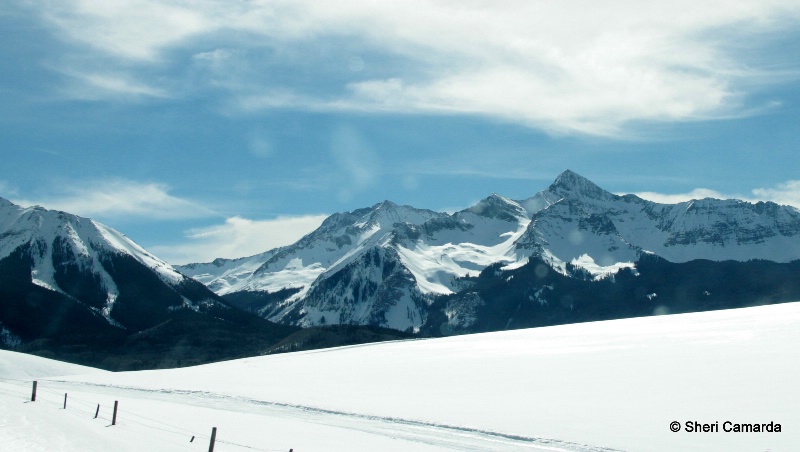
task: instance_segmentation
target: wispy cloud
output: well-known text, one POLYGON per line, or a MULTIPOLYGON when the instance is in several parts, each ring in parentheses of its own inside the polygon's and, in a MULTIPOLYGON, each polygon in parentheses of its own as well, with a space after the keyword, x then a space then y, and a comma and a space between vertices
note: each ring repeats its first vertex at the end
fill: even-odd
POLYGON ((32 0, 31 2, 45 20, 58 29, 62 37, 108 54, 131 60, 142 61, 152 61, 158 59, 161 51, 193 35, 203 32, 213 31, 214 16, 223 4, 211 2, 195 5, 182 1, 124 0, 110 2, 99 0, 32 0))
POLYGON ((698 188, 686 193, 674 194, 668 194, 653 192, 639 192, 635 194, 641 198, 660 203, 671 204, 693 200, 706 198, 725 199, 738 199, 750 202, 768 201, 783 205, 789 205, 800 209, 800 180, 791 180, 770 188, 754 188, 749 195, 737 194, 724 194, 718 191, 705 188, 698 188))
POLYGON ((65 97, 82 100, 102 100, 112 98, 116 99, 125 98, 166 98, 170 97, 166 90, 148 85, 125 74, 107 73, 88 73, 66 70, 62 72, 70 78, 71 82, 61 90, 65 97))
POLYGON ((186 232, 187 241, 182 244, 155 246, 149 249, 172 264, 183 264, 195 262, 208 262, 216 258, 233 258, 254 255, 274 248, 291 244, 318 227, 327 216, 323 215, 307 215, 305 216, 282 216, 268 220, 252 220, 237 216, 226 219, 224 223, 207 227, 191 229, 186 232))
POLYGON ((207 217, 216 215, 213 211, 195 202, 169 194, 169 187, 163 184, 118 179, 87 182, 61 189, 59 194, 48 194, 32 199, 14 199, 13 202, 25 206, 39 205, 49 209, 56 209, 83 216, 102 219, 116 218, 127 219, 163 220, 207 217))
POLYGON ((192 70, 174 70, 203 60, 210 75, 198 89, 218 89, 228 92, 244 110, 287 108, 406 113, 483 115, 557 133, 577 133, 611 136, 628 135, 634 123, 690 121, 725 118, 757 113, 765 106, 752 104, 747 95, 760 86, 797 78, 797 66, 773 71, 742 59, 777 34, 794 31, 800 8, 795 0, 689 0, 630 2, 626 1, 498 2, 453 2, 445 0, 410 0, 406 2, 377 2, 348 0, 327 4, 306 0, 279 0, 267 2, 227 1, 78 0, 68 1, 31 0, 35 8, 58 35, 81 51, 91 50, 109 60, 114 80, 86 78, 85 83, 116 89, 158 93, 165 88, 151 84, 153 72, 173 85, 192 70), (341 41, 339 57, 307 51, 332 40, 341 41), (300 78, 263 77, 274 64, 300 78), (278 49, 266 60, 243 49, 278 49), (240 70, 243 59, 254 69, 249 77, 240 70), (173 58, 180 49, 196 58, 173 58), (367 49, 370 56, 353 54, 353 49, 367 49), (370 58, 381 60, 372 66, 370 58))

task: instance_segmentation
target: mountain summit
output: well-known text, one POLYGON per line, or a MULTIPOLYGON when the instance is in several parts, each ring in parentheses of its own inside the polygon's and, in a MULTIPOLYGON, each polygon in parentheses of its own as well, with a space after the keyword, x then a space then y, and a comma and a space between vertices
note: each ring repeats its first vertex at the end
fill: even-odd
POLYGON ((547 189, 551 193, 564 197, 581 197, 599 200, 606 200, 613 199, 614 195, 604 190, 588 179, 570 170, 564 170, 547 189))

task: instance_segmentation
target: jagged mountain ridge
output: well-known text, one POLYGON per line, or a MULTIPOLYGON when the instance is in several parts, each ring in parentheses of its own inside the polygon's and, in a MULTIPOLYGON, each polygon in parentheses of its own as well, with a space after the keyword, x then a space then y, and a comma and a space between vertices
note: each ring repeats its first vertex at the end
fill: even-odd
POLYGON ((499 265, 503 271, 523 267, 530 257, 540 258, 561 273, 601 278, 625 268, 633 268, 641 255, 654 254, 676 263, 706 258, 713 261, 763 259, 785 263, 800 258, 800 212, 793 207, 728 200, 705 199, 670 205, 647 201, 632 195, 615 195, 567 169, 548 188, 527 199, 516 201, 494 194, 467 209, 450 215, 384 202, 370 208, 332 215, 321 227, 294 244, 248 258, 177 267, 181 271, 205 283, 220 295, 295 288, 287 298, 263 306, 258 312, 271 320, 307 326, 328 323, 370 324, 413 330, 425 323, 431 303, 436 297, 457 293, 470 287, 470 279, 490 266, 499 265))
POLYGON ((661 204, 645 200, 633 195, 613 195, 573 172, 567 170, 546 191, 561 200, 534 214, 529 229, 516 245, 523 248, 535 250, 553 265, 563 269, 567 262, 583 267, 598 275, 618 269, 620 263, 633 262, 643 253, 652 253, 672 262, 686 262, 697 259, 708 259, 713 261, 763 259, 786 263, 800 258, 800 213, 797 208, 766 202, 751 203, 737 200, 700 199, 674 204, 661 204))

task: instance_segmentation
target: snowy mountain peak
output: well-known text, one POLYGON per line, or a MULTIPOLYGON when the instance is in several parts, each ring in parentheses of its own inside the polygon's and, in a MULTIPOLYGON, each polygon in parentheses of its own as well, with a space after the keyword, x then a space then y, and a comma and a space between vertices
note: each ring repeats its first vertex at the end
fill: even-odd
POLYGON ((99 283, 110 308, 118 294, 114 279, 104 265, 109 255, 115 254, 128 256, 156 273, 161 280, 170 285, 181 284, 186 278, 168 264, 149 253, 118 231, 91 220, 61 211, 49 210, 39 206, 25 208, 3 199, 0 203, 0 260, 20 250, 25 250, 32 258, 31 276, 33 283, 57 292, 70 294, 71 290, 66 286, 73 283, 64 275, 65 271, 85 272, 88 278, 99 283))
POLYGON ((517 221, 518 218, 527 216, 526 210, 518 203, 493 192, 489 197, 485 198, 465 211, 482 217, 499 219, 509 221, 517 221))
POLYGON ((399 207, 398 205, 393 202, 389 200, 385 200, 373 206, 373 209, 380 209, 382 208, 387 209, 391 209, 399 207))
POLYGON ((386 200, 373 206, 363 219, 356 223, 356 226, 365 226, 387 228, 392 226, 397 223, 421 224, 428 220, 441 214, 431 211, 423 209, 419 209, 405 205, 401 206, 390 201, 386 200))
POLYGON ((601 188, 586 178, 570 170, 564 170, 548 188, 548 191, 565 198, 585 198, 601 200, 615 199, 615 195, 601 188))

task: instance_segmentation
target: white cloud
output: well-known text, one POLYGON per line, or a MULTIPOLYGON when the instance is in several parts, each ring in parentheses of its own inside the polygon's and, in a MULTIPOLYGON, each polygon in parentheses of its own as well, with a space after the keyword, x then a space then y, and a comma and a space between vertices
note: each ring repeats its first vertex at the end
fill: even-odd
POLYGON ((641 192, 633 193, 637 196, 644 199, 659 203, 668 204, 674 204, 691 200, 695 200, 707 198, 722 199, 726 199, 735 198, 735 196, 726 196, 714 190, 703 188, 698 188, 686 193, 672 194, 668 194, 653 192, 641 192))
MULTIPOLYGON (((634 121, 689 121, 752 114, 760 107, 746 104, 748 91, 787 77, 740 60, 739 50, 753 51, 780 32, 792 31, 800 14, 800 5, 794 0, 741 0, 605 1, 601 2, 563 1, 454 2, 449 0, 412 0, 400 2, 282 0, 263 2, 208 0, 202 2, 137 0, 94 0, 52 1, 32 1, 60 37, 116 60, 116 69, 134 72, 138 66, 158 66, 174 49, 189 48, 196 58, 212 62, 215 76, 206 88, 227 89, 246 108, 294 108, 324 110, 484 115, 559 133, 622 135, 634 121), (250 48, 276 47, 283 64, 320 81, 315 88, 259 75, 246 83, 217 84, 226 70, 239 73, 235 64, 228 67, 225 60, 237 50, 229 47, 250 48), (319 87, 331 81, 324 74, 332 69, 307 50, 333 38, 353 47, 368 48, 386 62, 402 58, 401 63, 370 75, 369 66, 358 64, 358 74, 321 94, 319 87), (195 51, 202 41, 206 52, 195 51)), ((342 68, 352 67, 352 55, 342 55, 342 68)), ((156 88, 145 82, 129 82, 124 86, 156 88)), ((245 51, 236 58, 249 58, 245 51)))
POLYGON ((125 0, 111 2, 100 0, 38 0, 31 3, 35 5, 45 19, 59 29, 66 38, 100 50, 106 53, 133 60, 150 61, 157 59, 162 50, 200 32, 213 30, 212 22, 215 11, 221 4, 214 5, 212 1, 196 5, 182 1, 125 0))
POLYGON ((737 199, 750 202, 769 201, 777 204, 793 206, 800 209, 800 180, 791 180, 779 184, 775 187, 771 188, 758 188, 751 190, 751 195, 724 194, 714 190, 703 188, 697 188, 687 193, 677 194, 667 194, 652 192, 639 192, 635 194, 641 198, 660 203, 671 204, 693 200, 706 198, 725 199, 737 199))
POLYGON ((149 248, 157 255, 173 264, 183 264, 197 262, 208 262, 216 258, 234 258, 253 255, 278 247, 292 244, 308 233, 318 228, 327 215, 308 215, 306 216, 283 216, 269 220, 251 220, 237 216, 226 219, 225 223, 203 228, 197 228, 187 231, 188 242, 176 245, 154 246, 149 248))
POLYGON ((800 208, 800 180, 792 180, 777 185, 775 188, 759 188, 752 190, 753 195, 759 199, 766 200, 770 200, 776 203, 784 205, 791 205, 800 208))
POLYGON ((171 195, 167 186, 162 184, 117 179, 113 180, 95 181, 62 187, 59 195, 47 195, 37 199, 22 199, 12 201, 22 206, 40 205, 46 208, 60 210, 82 216, 102 219, 115 218, 140 218, 158 220, 206 217, 216 215, 213 211, 194 202, 171 195))

